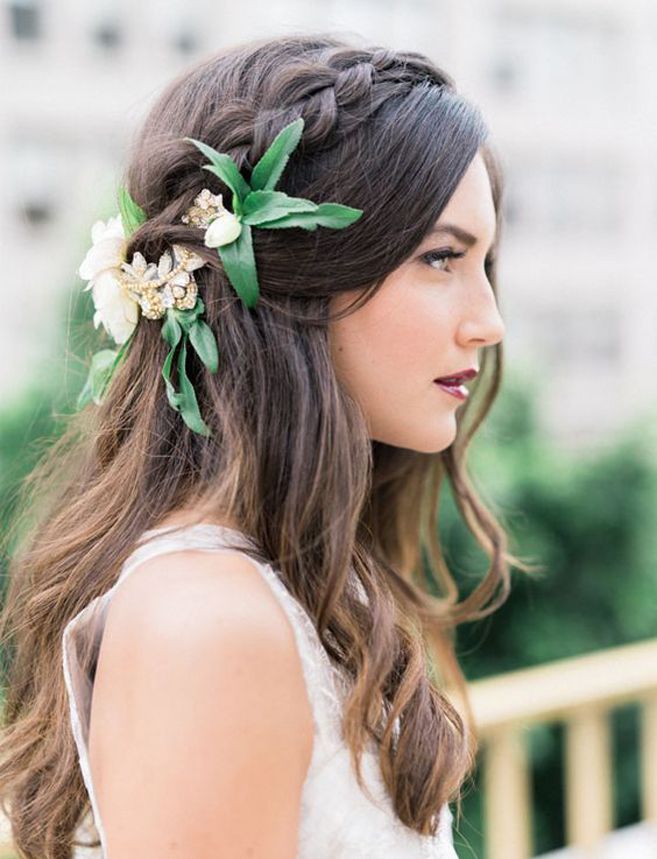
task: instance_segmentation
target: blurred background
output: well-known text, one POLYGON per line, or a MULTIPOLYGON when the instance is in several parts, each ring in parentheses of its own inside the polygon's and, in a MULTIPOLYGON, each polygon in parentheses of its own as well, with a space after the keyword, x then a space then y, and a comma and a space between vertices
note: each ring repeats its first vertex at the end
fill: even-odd
MULTIPOLYGON (((117 212, 116 189, 132 135, 159 91, 178 71, 234 41, 304 29, 327 30, 367 43, 424 52, 453 76, 460 90, 483 109, 507 177, 499 268, 500 308, 506 324, 505 381, 490 417, 472 445, 471 464, 479 487, 510 529, 514 552, 544 567, 540 579, 514 573, 512 596, 492 618, 459 629, 458 654, 471 686, 482 737, 481 764, 454 835, 458 856, 492 859, 657 857, 657 274, 657 5, 644 0, 360 0, 283 0, 235 5, 220 0, 0 0, 0 249, 5 278, 0 319, 0 513, 7 522, 22 477, 69 413, 88 369, 91 300, 75 273, 90 243, 90 224, 117 212)), ((488 566, 445 496, 441 529, 449 561, 465 591, 488 566)))

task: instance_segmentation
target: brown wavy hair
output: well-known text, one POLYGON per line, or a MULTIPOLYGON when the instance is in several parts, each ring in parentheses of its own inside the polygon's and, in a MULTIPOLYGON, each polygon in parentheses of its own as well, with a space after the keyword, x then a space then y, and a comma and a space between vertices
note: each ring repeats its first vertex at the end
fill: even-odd
MULTIPOLYGON (((160 95, 135 139, 122 182, 149 218, 129 239, 128 256, 137 250, 155 260, 173 242, 190 247, 208 261, 196 276, 220 350, 220 373, 211 375, 192 353, 187 366, 213 437, 194 435, 167 403, 161 371, 167 350, 159 325, 142 322, 104 403, 73 415, 21 488, 21 504, 6 538, 13 541, 0 633, 4 649, 4 726, 0 749, 0 795, 18 850, 29 859, 68 858, 77 825, 89 808, 71 730, 61 662, 61 637, 67 620, 111 586, 142 533, 179 508, 198 510, 198 520, 228 518, 255 541, 254 556, 276 565, 287 587, 311 615, 329 656, 353 681, 344 714, 344 732, 360 782, 360 753, 371 739, 377 743, 382 773, 400 821, 421 834, 435 833, 438 811, 445 801, 456 801, 460 816, 462 787, 476 767, 477 740, 464 679, 455 656, 454 633, 459 623, 485 617, 502 604, 510 589, 509 565, 532 570, 508 551, 505 528, 479 498, 465 467, 468 442, 490 409, 501 382, 502 344, 483 349, 480 374, 460 415, 456 440, 447 449, 431 455, 370 440, 361 408, 336 381, 327 334, 332 298, 345 290, 359 290, 354 309, 373 296, 385 278, 410 255, 439 216, 476 153, 482 151, 490 176, 499 229, 503 177, 479 109, 459 95, 450 76, 421 53, 358 46, 329 33, 299 33, 235 45, 181 73, 160 95), (287 194, 363 208, 365 214, 347 229, 253 230, 261 296, 255 309, 246 308, 226 278, 218 255, 203 245, 202 234, 179 221, 203 186, 231 198, 219 179, 201 169, 202 155, 184 137, 199 139, 234 158, 245 178, 281 128, 301 115, 305 131, 277 186, 287 194), (438 502, 445 477, 464 521, 490 560, 490 569, 463 600, 442 555, 438 532, 438 502), (349 581, 354 572, 368 599, 364 603, 349 581)), ((495 255, 486 263, 491 284, 496 290, 495 255)))

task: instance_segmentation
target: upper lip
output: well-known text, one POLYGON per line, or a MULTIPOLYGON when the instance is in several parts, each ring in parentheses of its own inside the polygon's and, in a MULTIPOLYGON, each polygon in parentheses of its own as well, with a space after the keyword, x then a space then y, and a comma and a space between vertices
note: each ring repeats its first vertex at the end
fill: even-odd
POLYGON ((434 380, 435 381, 441 381, 447 379, 458 379, 469 380, 475 377, 478 372, 478 368, 466 368, 466 369, 452 373, 447 374, 434 380))

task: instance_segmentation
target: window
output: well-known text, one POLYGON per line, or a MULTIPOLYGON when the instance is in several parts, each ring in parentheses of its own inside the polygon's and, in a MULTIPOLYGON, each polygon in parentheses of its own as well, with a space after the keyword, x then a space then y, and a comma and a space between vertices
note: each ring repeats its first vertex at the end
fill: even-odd
POLYGON ((507 200, 510 227, 518 226, 525 233, 540 233, 577 239, 622 230, 623 194, 626 178, 621 164, 602 154, 559 152, 542 153, 538 150, 534 157, 525 155, 512 159, 507 174, 507 200))
POLYGON ((571 102, 594 99, 601 106, 614 94, 620 94, 625 77, 617 73, 628 61, 622 23, 618 18, 595 7, 590 15, 583 14, 581 8, 564 6, 560 9, 532 8, 520 4, 501 7, 494 18, 491 40, 495 52, 490 68, 490 78, 501 95, 523 95, 526 99, 562 102, 564 91, 571 102))
POLYGON ((10 33, 16 40, 23 41, 31 41, 39 39, 41 35, 41 21, 39 4, 34 0, 11 0, 8 4, 10 33))
POLYGON ((47 141, 21 136, 10 144, 9 157, 14 178, 12 185, 13 191, 12 205, 18 221, 27 227, 40 228, 54 220, 58 213, 58 196, 65 193, 67 177, 67 153, 58 145, 47 141))
POLYGON ((92 36, 94 40, 102 49, 110 51, 115 50, 120 44, 122 39, 121 32, 118 22, 110 18, 106 18, 98 22, 92 29, 92 36))
POLYGON ((175 50, 182 55, 189 55, 199 51, 199 39, 189 30, 184 30, 175 34, 172 39, 172 43, 175 50))

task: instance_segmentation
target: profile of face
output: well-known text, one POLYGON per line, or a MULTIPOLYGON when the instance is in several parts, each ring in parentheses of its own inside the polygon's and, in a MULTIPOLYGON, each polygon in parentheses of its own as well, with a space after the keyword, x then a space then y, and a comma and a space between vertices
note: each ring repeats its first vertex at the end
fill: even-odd
MULTIPOLYGON (((453 441, 457 432, 456 410, 466 402, 434 382, 437 378, 480 367, 480 349, 500 342, 506 331, 485 268, 486 257, 494 241, 496 226, 495 210, 488 173, 481 152, 476 154, 436 223, 417 248, 398 268, 388 275, 377 293, 364 305, 343 318, 329 322, 329 340, 332 359, 339 382, 360 405, 366 417, 370 438, 393 446, 429 453, 446 449, 453 441)), ((347 291, 332 298, 331 314, 340 311, 354 300, 355 292, 347 291)))

